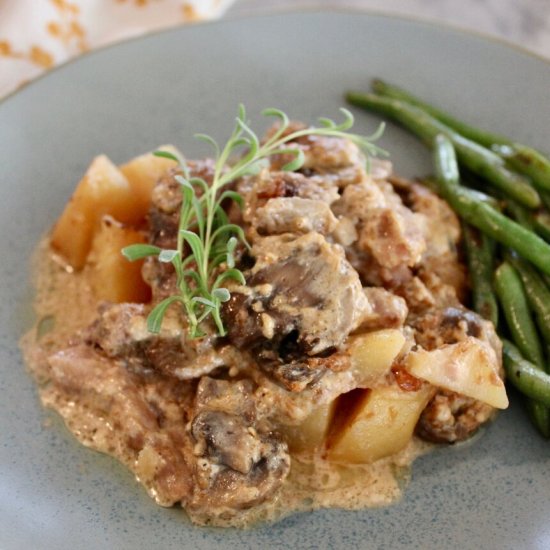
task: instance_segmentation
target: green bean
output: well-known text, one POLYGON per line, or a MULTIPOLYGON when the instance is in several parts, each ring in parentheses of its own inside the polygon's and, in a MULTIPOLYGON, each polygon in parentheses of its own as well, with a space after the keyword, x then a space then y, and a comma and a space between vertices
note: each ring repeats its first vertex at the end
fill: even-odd
MULTIPOLYGON (((462 187, 465 194, 469 195, 472 200, 476 200, 487 204, 491 206, 496 209, 500 209, 500 204, 499 200, 494 197, 476 189, 472 189, 467 187, 462 187)), ((440 193, 440 188, 439 184, 435 181, 433 177, 425 177, 420 180, 420 183, 436 193, 440 193)))
MULTIPOLYGON (((542 351, 535 326, 532 320, 527 300, 520 277, 514 268, 509 264, 505 262, 497 270, 495 274, 495 287, 504 312, 508 327, 514 341, 523 356, 541 370, 544 370, 544 360, 542 351)), ((550 437, 550 409, 535 401, 529 400, 526 405, 533 424, 544 437, 550 437)))
POLYGON ((435 149, 436 179, 441 194, 462 219, 474 226, 495 240, 515 250, 522 256, 530 261, 546 274, 550 275, 550 245, 535 234, 502 214, 490 206, 473 198, 468 190, 454 183, 455 177, 455 168, 447 166, 453 162, 456 166, 456 160, 452 160, 453 145, 444 135, 438 135, 435 140, 435 149))
POLYGON ((504 158, 513 169, 531 178, 535 186, 541 189, 550 191, 550 160, 539 152, 530 147, 517 143, 506 137, 471 126, 443 111, 425 102, 403 89, 376 78, 372 83, 372 89, 377 94, 402 101, 421 109, 450 128, 466 138, 491 149, 504 158))
POLYGON ((498 325, 498 306, 492 285, 493 267, 494 242, 484 234, 467 224, 463 224, 463 233, 467 259, 472 288, 473 308, 477 312, 483 317, 491 321, 495 327, 498 325))
POLYGON ((518 390, 529 398, 529 411, 536 426, 544 437, 550 437, 550 423, 545 413, 550 408, 550 376, 530 362, 524 359, 518 349, 509 341, 503 339, 503 362, 507 380, 513 384, 518 390))
POLYGON ((542 191, 538 193, 540 197, 542 202, 546 209, 550 211, 550 193, 542 191))
POLYGON ((539 367, 524 359, 518 349, 508 340, 503 339, 503 361, 506 374, 509 381, 515 386, 525 395, 550 408, 550 376, 540 369, 539 367))
POLYGON ((505 211, 507 211, 515 221, 532 232, 534 229, 533 219, 530 212, 522 206, 516 202, 512 200, 505 200, 505 211))
POLYGON ((383 96, 403 101, 420 108, 450 128, 467 138, 489 148, 495 144, 506 145, 512 145, 512 141, 505 137, 473 127, 455 118, 449 114, 421 100, 403 89, 376 78, 372 83, 372 88, 375 93, 383 96))
POLYGON ((455 148, 451 139, 444 134, 439 134, 435 136, 435 151, 434 160, 436 171, 436 177, 439 183, 443 181, 446 188, 452 188, 460 186, 460 177, 455 148))
POLYGON ((550 438, 550 408, 539 402, 532 399, 527 399, 526 408, 533 424, 542 436, 546 438, 550 438))
POLYGON ((507 169, 504 162, 498 155, 476 143, 465 138, 450 128, 420 109, 395 99, 369 94, 350 92, 345 96, 350 103, 359 107, 385 115, 400 123, 421 138, 428 146, 432 146, 433 141, 438 134, 442 134, 451 140, 455 148, 459 161, 472 171, 481 176, 521 204, 529 208, 537 208, 540 204, 540 198, 536 190, 532 187, 527 179, 507 169))
POLYGON ((504 261, 495 272, 495 289, 503 310, 512 338, 524 357, 541 368, 544 364, 543 353, 529 307, 521 278, 513 266, 504 261))
POLYGON ((550 438, 550 408, 539 402, 532 399, 527 399, 526 408, 533 424, 542 436, 546 438, 550 438))
POLYGON ((516 269, 522 281, 529 304, 534 312, 539 329, 547 344, 550 344, 550 290, 541 277, 527 262, 523 261, 515 255, 510 255, 508 259, 516 269))
POLYGON ((536 213, 533 217, 533 226, 535 231, 542 237, 546 240, 550 242, 550 214, 546 212, 542 211, 536 213))
POLYGON ((507 145, 496 145, 492 147, 494 151, 507 161, 510 166, 517 171, 531 178, 534 185, 542 190, 550 191, 550 160, 539 152, 531 148, 520 144, 514 143, 507 145))

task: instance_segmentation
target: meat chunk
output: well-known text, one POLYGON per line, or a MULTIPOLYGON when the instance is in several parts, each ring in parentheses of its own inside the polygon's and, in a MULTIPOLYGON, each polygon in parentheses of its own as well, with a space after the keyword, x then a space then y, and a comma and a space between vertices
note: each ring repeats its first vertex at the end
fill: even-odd
MULTIPOLYGON (((150 223, 151 243, 164 248, 173 248, 177 234, 177 229, 182 196, 181 186, 174 177, 181 173, 178 169, 173 169, 160 179, 154 188, 152 194, 151 210, 149 215, 150 223)), ((196 161, 187 161, 190 177, 203 178, 209 186, 213 179, 215 162, 211 159, 196 161)), ((196 191, 200 196, 200 187, 196 191)))
POLYGON ((254 267, 246 273, 247 287, 233 289, 231 300, 224 305, 223 313, 230 339, 237 347, 255 350, 254 354, 261 367, 292 391, 299 391, 318 380, 327 368, 345 368, 342 361, 330 357, 345 340, 348 334, 358 326, 362 318, 372 310, 362 289, 357 274, 348 263, 340 247, 328 243, 321 235, 312 232, 297 238, 289 235, 267 237, 257 242, 252 249, 252 255, 256 261, 254 267))
POLYGON ((369 175, 373 180, 386 181, 391 177, 393 170, 393 166, 391 161, 375 157, 369 159, 369 175))
POLYGON ((258 386, 256 393, 258 397, 258 409, 278 425, 297 425, 304 421, 311 413, 315 409, 322 405, 330 403, 340 395, 357 388, 357 381, 354 371, 350 368, 335 371, 328 368, 320 379, 299 392, 290 390, 262 369, 254 369, 250 371, 250 376, 258 386))
POLYGON ((500 341, 496 335, 493 325, 475 313, 459 305, 451 307, 434 308, 426 313, 418 316, 414 315, 409 319, 409 323, 415 330, 415 338, 417 343, 427 350, 432 350, 447 344, 453 344, 461 341, 468 337, 474 337, 489 344, 497 354, 499 358, 501 354, 501 346, 500 341))
POLYGON ((128 371, 121 363, 106 359, 83 344, 58 352, 49 358, 51 369, 51 380, 49 388, 43 395, 46 404, 55 407, 82 442, 104 452, 114 453, 136 473, 151 495, 161 505, 169 506, 188 498, 192 490, 191 468, 186 457, 184 435, 186 400, 189 396, 189 388, 181 383, 167 383, 159 378, 151 378, 147 382, 128 371))
MULTIPOLYGON (((297 204, 309 201, 321 202, 329 206, 339 198, 338 188, 331 182, 306 176, 300 173, 292 172, 271 172, 267 169, 262 171, 256 176, 251 176, 241 179, 237 185, 237 190, 245 199, 241 220, 255 228, 257 219, 265 219, 266 213, 262 214, 261 210, 274 200, 278 201, 302 199, 297 204)), ((282 204, 293 204, 290 202, 282 202, 282 204)))
POLYGON ((266 340, 279 343, 290 336, 300 351, 312 356, 341 345, 350 331, 355 328, 370 306, 363 292, 357 274, 346 260, 341 247, 329 244, 321 235, 312 232, 297 238, 287 235, 267 237, 258 241, 251 251, 256 264, 246 275, 248 289, 235 289, 231 300, 223 308, 230 339, 239 347, 251 346, 266 340))
POLYGON ((427 238, 428 236, 425 257, 435 257, 445 255, 450 253, 455 255, 456 260, 456 250, 461 234, 460 223, 456 215, 448 204, 434 193, 425 187, 418 184, 412 183, 408 195, 408 199, 411 210, 424 215, 425 225, 425 234, 427 238))
POLYGON ((466 272, 464 264, 460 260, 458 250, 461 237, 461 230, 460 223, 456 215, 447 203, 430 190, 420 184, 397 178, 390 179, 396 186, 407 205, 415 212, 422 214, 424 222, 423 228, 426 244, 426 249, 420 261, 420 265, 423 272, 430 275, 423 277, 424 281, 430 289, 436 292, 443 291, 442 286, 447 285, 453 288, 458 299, 462 301, 466 295, 466 272))
POLYGON ((451 392, 442 390, 434 396, 422 413, 416 428, 416 432, 422 439, 438 443, 452 443, 464 440, 472 435, 486 422, 494 415, 495 409, 489 405, 478 400, 451 392))
MULTIPOLYGON (((177 242, 177 234, 182 197, 181 185, 176 181, 175 176, 181 173, 177 170, 173 169, 160 179, 153 190, 151 207, 149 213, 149 242, 162 248, 175 249, 177 242)), ((176 279, 173 267, 168 263, 160 263, 154 258, 147 258, 143 270, 143 278, 151 287, 154 301, 159 301, 175 292, 176 285, 176 279)), ((214 172, 214 162, 211 158, 203 160, 187 162, 190 176, 204 179, 210 185, 214 172)), ((200 188, 195 190, 200 196, 200 188)))
POLYGON ((358 273, 364 286, 371 287, 382 287, 393 292, 405 285, 414 277, 414 273, 412 269, 406 265, 402 264, 394 268, 389 268, 382 265, 367 251, 360 249, 355 245, 346 249, 346 255, 353 267, 358 273))
POLYGON ((361 182, 363 183, 348 186, 343 190, 341 198, 334 206, 333 209, 337 215, 345 216, 353 221, 357 225, 365 218, 367 217, 369 212, 386 206, 386 201, 383 194, 378 186, 372 182, 361 182))
POLYGON ((307 177, 299 172, 292 172, 263 170, 257 176, 241 181, 239 189, 246 197, 246 204, 250 207, 262 206, 267 200, 275 198, 289 198, 296 197, 304 199, 319 200, 330 205, 339 198, 338 188, 331 183, 314 177, 307 177))
MULTIPOLYGON (((341 187, 362 181, 366 176, 366 159, 357 146, 350 140, 329 136, 309 135, 300 137, 293 142, 289 142, 287 146, 301 149, 304 155, 304 164, 300 171, 309 176, 336 186, 341 187)), ((272 156, 271 163, 271 170, 279 170, 295 157, 289 154, 272 156)), ((287 129, 285 134, 306 128, 304 124, 293 122, 287 129)), ((277 125, 268 132, 266 140, 278 129, 277 125)))
MULTIPOLYGON (((411 271, 410 278, 401 282, 401 283, 393 289, 398 294, 404 298, 412 315, 417 314, 421 314, 425 312, 430 311, 438 304, 438 299, 440 295, 435 294, 425 283, 421 277, 413 275, 411 271)), ((457 304, 456 296, 453 292, 452 299, 452 305, 457 304)))
MULTIPOLYGON (((494 408, 478 400, 449 391, 441 389, 430 402, 422 414, 417 427, 417 433, 427 440, 439 442, 452 442, 464 440, 471 435, 494 414, 494 408)), ((418 317, 414 316, 409 320, 415 331, 416 343, 428 350, 436 349, 446 344, 454 344, 473 337, 487 343, 495 352, 500 364, 501 344, 491 323, 483 319, 479 315, 460 306, 436 309, 418 317)))
POLYGON ((359 237, 359 246, 369 251, 382 266, 393 268, 403 264, 410 266, 415 265, 420 258, 425 243, 414 230, 414 224, 410 223, 406 216, 401 216, 394 210, 390 208, 382 208, 372 212, 363 222, 359 237))
POLYGON ((86 343, 98 350, 107 357, 120 360, 128 368, 134 372, 144 374, 152 371, 183 380, 197 378, 212 371, 222 365, 230 365, 236 360, 235 351, 226 346, 214 347, 214 340, 208 337, 191 340, 186 338, 186 328, 179 317, 169 312, 164 318, 161 332, 157 335, 150 332, 147 327, 147 308, 140 304, 105 304, 100 308, 98 318, 87 330, 85 334, 86 343))
POLYGON ((379 265, 392 269, 402 266, 412 267, 420 260, 425 250, 426 246, 421 223, 422 218, 412 212, 402 204, 397 194, 393 193, 389 187, 381 182, 365 181, 360 183, 347 186, 343 192, 341 200, 336 207, 336 212, 354 220, 357 225, 359 236, 358 247, 372 255, 379 265))
POLYGON ((325 235, 331 233, 337 226, 337 220, 331 211, 327 203, 319 200, 312 200, 296 197, 292 198, 272 198, 262 207, 257 210, 252 223, 255 228, 262 234, 299 233, 317 232, 325 235))
POLYGON ((350 366, 350 360, 348 354, 336 351, 325 356, 313 357, 305 356, 297 352, 293 345, 290 337, 287 342, 283 342, 279 350, 267 349, 259 349, 256 358, 262 369, 287 390, 293 392, 303 392, 306 388, 316 385, 329 371, 338 372, 345 370, 350 366))
POLYGON ((383 288, 377 287, 369 287, 364 289, 365 294, 372 307, 370 314, 365 315, 362 320, 360 330, 372 330, 403 327, 408 314, 408 309, 405 301, 402 297, 398 296, 383 288))
MULTIPOLYGON (((313 135, 311 134, 299 137, 295 141, 287 142, 303 149, 305 159, 304 168, 323 169, 331 169, 342 168, 354 165, 360 165, 365 166, 365 158, 356 145, 351 140, 330 136, 313 135)), ((308 128, 304 123, 294 121, 288 126, 283 135, 289 136, 292 133, 308 128)), ((288 162, 288 157, 285 155, 277 155, 272 158, 271 169, 276 170, 288 162)), ((269 139, 275 132, 279 130, 279 126, 275 125, 268 131, 265 139, 269 139)))
POLYGON ((144 280, 152 289, 152 299, 153 303, 157 303, 177 292, 177 281, 175 272, 173 266, 169 263, 159 262, 156 257, 147 257, 142 267, 142 276, 144 280))
POLYGON ((280 488, 290 469, 290 458, 286 444, 273 431, 269 423, 257 416, 253 383, 248 380, 232 382, 204 377, 198 385, 194 415, 191 425, 191 433, 195 444, 193 452, 197 460, 195 474, 198 481, 190 506, 193 511, 205 510, 210 515, 226 514, 257 505, 269 498, 280 488))
POLYGON ((323 172, 328 172, 351 167, 356 167, 364 170, 366 167, 366 161, 364 156, 359 149, 351 140, 336 137, 311 135, 297 141, 304 152, 305 159, 303 168, 323 172))
POLYGON ((229 413, 218 411, 206 411, 198 414, 193 421, 192 432, 196 441, 204 444, 205 448, 204 453, 213 463, 218 465, 222 464, 233 470, 245 475, 249 473, 253 466, 260 461, 262 452, 262 445, 260 441, 247 426, 242 424, 239 417, 229 413))

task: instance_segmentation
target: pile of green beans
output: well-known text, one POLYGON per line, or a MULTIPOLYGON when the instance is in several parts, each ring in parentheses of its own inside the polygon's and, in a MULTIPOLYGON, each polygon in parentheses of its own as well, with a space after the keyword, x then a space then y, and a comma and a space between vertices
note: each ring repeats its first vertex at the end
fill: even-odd
POLYGON ((527 409, 534 425, 542 436, 550 439, 550 159, 534 149, 505 137, 473 127, 412 95, 407 91, 380 80, 374 80, 372 86, 373 93, 349 92, 345 97, 351 104, 392 119, 422 139, 434 152, 435 177, 427 177, 426 184, 446 200, 462 220, 464 246, 468 263, 472 293, 472 307, 485 318, 493 322, 503 340, 503 362, 507 378, 526 398, 527 409), (459 170, 474 178, 476 184, 483 183, 483 193, 463 185, 459 170))

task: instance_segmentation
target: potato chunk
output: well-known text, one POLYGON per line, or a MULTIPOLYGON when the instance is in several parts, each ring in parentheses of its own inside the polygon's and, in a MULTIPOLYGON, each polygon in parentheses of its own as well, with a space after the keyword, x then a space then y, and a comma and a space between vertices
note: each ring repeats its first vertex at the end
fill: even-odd
POLYGON ((409 373, 416 377, 427 381, 436 386, 476 399, 497 408, 504 409, 509 405, 503 381, 499 375, 499 364, 494 350, 476 338, 469 337, 464 340, 452 345, 448 345, 432 351, 420 350, 410 353, 407 357, 404 367, 409 373))
MULTIPOLYGON (((150 153, 135 158, 118 168, 103 154, 93 160, 53 229, 51 240, 51 245, 76 269, 80 269, 85 265, 95 233, 103 216, 108 215, 122 223, 136 226, 144 222, 150 205, 152 189, 161 176, 177 164, 173 160, 157 157, 150 153)), ((167 145, 160 148, 178 154, 180 153, 173 146, 167 145)))
MULTIPOLYGON (((352 338, 347 350, 351 359, 351 368, 356 382, 359 386, 364 387, 379 383, 384 376, 389 373, 393 362, 403 347, 405 338, 400 330, 394 329, 387 329, 360 335, 352 338)), ((343 414, 336 418, 335 413, 337 403, 340 408, 349 409, 349 399, 346 405, 341 405, 347 396, 343 397, 317 407, 299 426, 283 426, 281 430, 292 452, 310 452, 323 446, 327 437, 329 430, 339 430, 334 426, 347 418, 347 414, 343 414)), ((364 390, 358 390, 361 395, 364 390)), ((358 392, 351 392, 356 396, 358 392)))
POLYGON ((133 223, 136 219, 135 213, 137 203, 127 179, 117 167, 105 156, 101 155, 94 159, 64 210, 53 230, 50 244, 76 269, 81 269, 84 265, 88 256, 95 231, 104 215, 109 215, 122 223, 133 223))
POLYGON ((398 452, 404 448, 412 438, 414 429, 422 411, 436 390, 426 383, 419 391, 403 391, 395 384, 390 386, 384 386, 369 390, 354 390, 351 408, 349 396, 343 396, 337 405, 334 422, 327 443, 327 455, 330 461, 360 464, 370 463, 398 452))
MULTIPOLYGON (((136 208, 134 214, 138 220, 145 218, 150 206, 152 191, 158 180, 169 170, 177 166, 176 162, 166 158, 158 157, 151 153, 147 153, 134 158, 120 167, 120 170, 127 179, 134 195, 136 202, 136 208)), ((158 146, 158 150, 167 151, 182 156, 180 152, 172 145, 158 146)))
POLYGON ((311 414, 299 425, 295 426, 285 426, 281 427, 281 431, 285 440, 288 444, 289 448, 291 452, 311 452, 323 445, 332 419, 336 400, 332 402, 324 404, 313 410, 311 414))
POLYGON ((377 383, 380 378, 389 372, 393 362, 405 344, 405 338, 401 330, 395 329, 384 329, 361 335, 352 338, 350 342, 348 350, 351 357, 351 367, 354 373, 358 385, 362 387, 369 387, 377 383))
POLYGON ((125 227, 109 217, 104 217, 94 238, 89 258, 91 283, 98 300, 104 300, 117 303, 126 302, 146 302, 150 300, 151 290, 141 276, 142 261, 129 262, 121 253, 122 248, 131 244, 145 242, 143 235, 134 229, 125 227))

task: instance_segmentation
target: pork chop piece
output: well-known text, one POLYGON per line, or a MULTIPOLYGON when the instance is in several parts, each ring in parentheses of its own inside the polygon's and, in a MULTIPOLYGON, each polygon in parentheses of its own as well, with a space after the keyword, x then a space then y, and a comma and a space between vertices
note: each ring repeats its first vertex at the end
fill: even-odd
MULTIPOLYGON (((435 280, 439 279, 439 286, 448 285, 453 288, 459 300, 463 301, 466 297, 467 285, 466 269, 459 255, 460 242, 462 233, 459 219, 447 203, 428 188, 415 182, 394 176, 391 176, 390 181, 407 206, 413 211, 423 215, 424 223, 423 230, 426 242, 426 249, 420 261, 421 270, 435 280)), ((428 280, 428 287, 433 291, 432 286, 428 280)), ((429 278, 424 276, 425 281, 429 278)))
POLYGON ((320 201, 330 205, 339 199, 338 187, 331 182, 312 177, 307 177, 303 174, 298 172, 288 172, 264 169, 257 176, 248 176, 237 181, 237 191, 245 198, 245 207, 243 211, 243 220, 250 223, 257 209, 263 207, 270 199, 296 198, 320 201))
POLYGON ((485 423, 493 417, 495 412, 494 408, 478 400, 451 391, 439 390, 423 411, 416 427, 416 432, 418 436, 425 440, 437 443, 453 443, 465 440, 470 437, 485 423))
POLYGON ((148 307, 141 304, 121 303, 123 304, 104 304, 99 308, 98 317, 84 333, 84 339, 87 344, 106 356, 120 361, 132 372, 146 375, 151 372, 156 372, 182 380, 197 378, 211 372, 222 365, 231 366, 238 361, 238 352, 230 346, 215 346, 215 337, 207 337, 199 339, 189 339, 184 325, 180 317, 172 311, 168 311, 163 320, 162 328, 159 334, 150 333, 147 327, 148 307))
MULTIPOLYGON (((162 248, 175 248, 180 210, 182 201, 181 185, 174 177, 181 173, 180 169, 172 169, 159 179, 153 190, 151 200, 151 206, 149 214, 150 230, 151 235, 150 242, 162 248)), ((214 161, 210 159, 187 161, 190 177, 203 178, 209 186, 214 176, 214 161)), ((201 189, 197 188, 198 195, 201 189)))
POLYGON ((324 235, 330 234, 337 227, 338 223, 328 204, 320 200, 315 200, 294 197, 290 198, 272 198, 262 207, 258 208, 252 221, 252 225, 260 234, 267 235, 286 233, 302 234, 314 231, 324 235))
POLYGON ((381 287, 365 287, 364 292, 371 306, 371 311, 363 317, 360 328, 363 331, 368 331, 392 328, 399 328, 404 325, 408 314, 408 310, 407 305, 404 299, 381 287))
MULTIPOLYGON (((428 404, 422 413, 416 428, 418 435, 424 439, 436 442, 455 442, 464 440, 472 435, 494 415, 495 409, 489 405, 473 398, 468 397, 441 388, 428 404)), ((421 316, 412 316, 410 323, 414 329, 416 343, 428 350, 436 349, 446 344, 454 344, 470 337, 474 337, 488 344, 494 350, 499 361, 501 357, 501 344, 492 324, 466 308, 458 306, 452 307, 436 308, 421 316)))
POLYGON ((419 315, 410 315, 408 321, 415 331, 415 341, 426 350, 436 349, 446 344, 453 344, 461 341, 468 337, 474 337, 488 344, 493 348, 498 358, 500 359, 502 346, 491 322, 484 319, 478 314, 457 303, 456 305, 445 307, 435 307, 419 315))
POLYGON ((347 261, 341 247, 328 243, 319 233, 311 232, 298 237, 286 234, 259 239, 252 248, 251 256, 255 261, 254 267, 245 273, 248 286, 235 288, 223 311, 230 340, 238 347, 249 347, 264 342, 276 344, 292 334, 300 351, 307 355, 312 356, 340 346, 348 335, 371 308, 361 286, 358 275, 347 261))
MULTIPOLYGON (((149 224, 149 243, 161 248, 176 249, 177 236, 182 198, 181 184, 174 178, 182 172, 177 169, 172 169, 159 179, 153 190, 148 218, 149 224)), ((142 275, 145 281, 152 288, 153 302, 158 302, 176 292, 176 279, 173 267, 170 263, 159 262, 156 257, 150 257, 145 260, 142 270, 142 275)), ((187 161, 190 177, 203 178, 210 186, 214 173, 214 161, 210 159, 187 161)), ((197 188, 196 192, 199 196, 202 192, 197 188)))
POLYGON ((186 457, 185 426, 187 422, 185 410, 192 398, 188 385, 152 375, 147 381, 126 369, 121 362, 110 360, 85 345, 77 345, 58 352, 50 357, 51 377, 49 385, 43 392, 44 403, 58 411, 72 431, 85 445, 113 455, 127 465, 139 478, 150 494, 160 505, 169 506, 188 498, 192 490, 192 468, 186 457))
MULTIPOLYGON (((350 139, 329 136, 307 135, 288 143, 289 147, 300 148, 304 155, 304 163, 300 171, 307 176, 341 188, 347 185, 363 181, 366 176, 366 158, 357 146, 350 139)), ((271 170, 279 170, 295 157, 290 153, 271 157, 271 170)), ((289 134, 295 131, 305 129, 307 125, 297 122, 292 122, 284 133, 289 134)), ((267 140, 279 127, 275 126, 267 133, 267 140)))
POLYGON ((194 474, 196 481, 192 499, 187 504, 194 513, 203 511, 210 516, 231 514, 260 504, 270 498, 281 486, 290 471, 290 458, 286 444, 278 434, 274 432, 269 422, 258 415, 255 392, 255 384, 250 380, 229 381, 203 377, 198 384, 190 431, 194 443, 193 452, 195 459, 194 474))
POLYGON ((251 254, 255 264, 246 274, 247 286, 233 289, 231 299, 224 305, 223 314, 230 341, 238 348, 252 350, 259 365, 292 391, 300 391, 318 379, 326 368, 345 369, 345 362, 331 359, 331 355, 342 345, 349 333, 359 325, 362 318, 372 310, 356 272, 347 261, 341 246, 329 244, 319 233, 312 232, 298 237, 287 234, 260 239, 254 243, 251 254))
POLYGON ((337 214, 351 219, 356 225, 358 234, 357 248, 371 255, 379 265, 393 270, 402 266, 411 267, 417 264, 421 258, 426 248, 426 243, 423 232, 423 217, 413 212, 402 203, 399 197, 386 182, 367 180, 347 186, 344 190, 340 201, 334 205, 334 209, 337 214))

